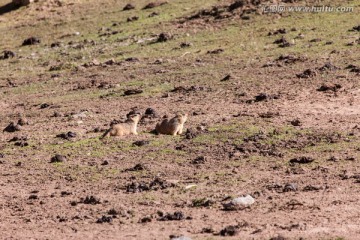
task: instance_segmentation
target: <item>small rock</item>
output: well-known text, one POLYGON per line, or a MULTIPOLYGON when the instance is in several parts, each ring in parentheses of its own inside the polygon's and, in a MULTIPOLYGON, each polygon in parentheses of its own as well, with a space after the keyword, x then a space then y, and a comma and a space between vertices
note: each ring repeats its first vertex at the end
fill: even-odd
POLYGON ((240 197, 233 199, 228 203, 223 204, 224 210, 239 210, 244 209, 250 206, 254 203, 255 203, 255 199, 251 196, 249 195, 244 196, 246 197, 240 197))
POLYGON ((183 236, 177 236, 179 237, 173 236, 172 237, 171 235, 170 240, 193 240, 189 237, 183 236))
POLYGON ((297 191, 297 184, 291 183, 289 183, 285 185, 283 189, 283 192, 296 191, 297 191))

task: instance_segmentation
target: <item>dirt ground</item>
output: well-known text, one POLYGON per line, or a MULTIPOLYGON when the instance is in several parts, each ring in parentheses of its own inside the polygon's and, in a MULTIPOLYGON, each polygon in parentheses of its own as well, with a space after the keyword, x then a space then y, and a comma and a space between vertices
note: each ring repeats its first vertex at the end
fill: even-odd
POLYGON ((19 8, 12 5, 9 0, 0 0, 0 128, 0 239, 274 239, 359 239, 360 233, 360 47, 360 1, 274 1, 287 6, 299 5, 304 6, 322 5, 353 6, 353 12, 295 13, 286 12, 266 14, 262 12, 263 6, 270 6, 273 1, 188 0, 151 1, 139 0, 129 1, 41 0, 19 8), (112 123, 124 121, 131 110, 142 114, 137 135, 110 138, 105 141, 99 139, 112 123), (166 117, 172 117, 179 111, 189 114, 182 136, 157 135, 153 133, 156 124, 166 117), (228 208, 232 200, 249 194, 255 201, 250 206, 228 208))

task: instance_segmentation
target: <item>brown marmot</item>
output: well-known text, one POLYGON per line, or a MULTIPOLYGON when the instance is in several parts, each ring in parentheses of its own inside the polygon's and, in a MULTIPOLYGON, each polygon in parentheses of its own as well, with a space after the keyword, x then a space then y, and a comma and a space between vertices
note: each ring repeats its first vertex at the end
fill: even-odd
POLYGON ((187 120, 188 115, 187 114, 179 113, 177 115, 171 119, 165 119, 160 123, 157 124, 155 129, 156 133, 161 134, 173 135, 174 136, 182 134, 183 130, 184 124, 187 120))
POLYGON ((116 124, 112 126, 105 132, 101 138, 102 139, 106 137, 113 136, 123 136, 132 134, 137 135, 137 125, 140 120, 140 114, 133 114, 128 116, 127 120, 123 123, 116 124))

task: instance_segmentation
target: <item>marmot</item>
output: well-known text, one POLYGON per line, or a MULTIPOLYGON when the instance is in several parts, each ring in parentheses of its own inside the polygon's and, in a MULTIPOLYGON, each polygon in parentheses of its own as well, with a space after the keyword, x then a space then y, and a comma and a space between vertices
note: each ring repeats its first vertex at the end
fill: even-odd
POLYGON ((155 129, 156 133, 161 134, 173 135, 174 136, 182 134, 183 130, 184 124, 187 120, 188 115, 186 114, 178 113, 174 118, 170 119, 165 119, 160 123, 157 124, 155 129))
POLYGON ((106 137, 113 136, 121 136, 128 135, 132 134, 137 135, 137 125, 140 120, 140 114, 134 114, 126 116, 128 117, 126 121, 123 123, 116 124, 112 126, 105 132, 101 138, 102 139, 106 137))

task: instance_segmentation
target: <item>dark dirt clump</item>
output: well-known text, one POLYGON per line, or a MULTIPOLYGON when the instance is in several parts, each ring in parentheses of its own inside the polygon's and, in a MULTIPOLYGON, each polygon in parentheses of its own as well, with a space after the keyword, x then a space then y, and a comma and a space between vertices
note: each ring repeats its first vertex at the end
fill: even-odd
POLYGON ((278 236, 270 238, 270 240, 286 240, 288 239, 280 235, 278 235, 278 236))
POLYGON ((290 125, 297 126, 301 126, 301 121, 299 119, 295 119, 290 122, 292 124, 290 125))
POLYGON ((172 213, 167 213, 167 214, 159 218, 158 221, 179 221, 185 219, 185 217, 183 213, 179 211, 178 211, 171 214, 172 213))
POLYGON ((15 52, 9 50, 5 50, 0 57, 0 59, 5 59, 14 58, 16 56, 15 52))
POLYGON ((302 157, 294 158, 289 161, 291 163, 307 164, 313 162, 314 160, 314 159, 310 157, 306 157, 304 156, 302 157))
POLYGON ((282 48, 286 47, 290 47, 292 45, 283 35, 281 38, 274 41, 274 44, 278 44, 278 46, 282 48))
POLYGON ((293 64, 297 62, 303 62, 307 59, 304 57, 300 57, 293 55, 281 55, 276 59, 275 60, 275 61, 280 62, 282 62, 286 64, 293 64))
POLYGON ((74 132, 68 131, 70 132, 64 133, 63 133, 56 135, 56 137, 64 139, 69 140, 76 137, 78 135, 74 132))
POLYGON ((360 25, 356 26, 355 26, 349 31, 360 31, 360 25))
POLYGON ((143 90, 139 89, 128 89, 130 90, 125 90, 124 92, 124 96, 139 94, 143 93, 143 90))
POLYGON ((339 67, 332 65, 334 64, 329 63, 325 63, 324 66, 318 68, 318 70, 323 72, 324 71, 334 71, 340 69, 339 67))
POLYGON ((316 76, 317 74, 318 73, 314 70, 310 69, 306 69, 303 73, 297 74, 295 75, 299 78, 311 78, 316 76))
POLYGON ((146 140, 139 140, 141 141, 137 141, 133 142, 133 145, 140 147, 142 146, 149 145, 150 142, 146 140))
POLYGON ((147 191, 152 191, 163 190, 175 186, 175 184, 167 182, 166 180, 163 180, 159 178, 155 178, 154 180, 148 183, 140 182, 141 183, 136 182, 132 182, 132 183, 126 186, 126 192, 133 193, 147 191))
POLYGON ((223 78, 219 81, 227 81, 231 79, 233 77, 229 74, 227 75, 223 78))
POLYGON ((205 164, 206 162, 207 161, 205 156, 200 156, 196 158, 192 161, 192 164, 197 164, 195 165, 200 164, 205 164))
POLYGON ((40 109, 44 109, 49 107, 51 105, 47 103, 44 103, 40 105, 40 109))
POLYGON ((220 48, 219 49, 211 50, 208 51, 207 54, 218 54, 224 52, 224 49, 220 48))
POLYGON ((131 22, 139 20, 139 17, 137 16, 131 16, 133 17, 129 17, 127 18, 127 22, 131 22))
POLYGON ((160 33, 158 37, 157 42, 165 42, 172 39, 174 37, 169 33, 162 32, 164 33, 160 33))
POLYGON ((59 163, 64 162, 66 161, 66 157, 62 155, 58 154, 55 155, 55 156, 51 158, 50 162, 53 163, 59 163))
POLYGON ((239 228, 238 226, 234 226, 230 225, 231 226, 228 226, 221 230, 219 234, 221 235, 219 236, 234 236, 238 234, 239 228))
POLYGON ((187 139, 191 139, 195 138, 200 134, 199 131, 198 131, 194 129, 190 128, 186 130, 185 137, 187 139))
POLYGON ((342 88, 343 87, 339 84, 322 84, 317 90, 317 91, 321 91, 323 92, 327 91, 331 91, 335 92, 342 88))
POLYGON ((360 73, 360 67, 350 64, 351 65, 349 65, 344 69, 350 69, 350 72, 359 73, 360 73))
POLYGON ((281 98, 277 95, 272 95, 264 93, 261 93, 257 95, 253 98, 255 98, 255 102, 267 101, 270 100, 278 99, 281 98))
POLYGON ((102 203, 99 201, 101 200, 94 196, 86 196, 85 199, 81 199, 80 202, 80 203, 94 205, 102 203))
POLYGON ((128 62, 139 62, 140 60, 138 58, 134 57, 128 57, 130 58, 126 58, 125 61, 128 62))
POLYGON ((215 201, 211 199, 206 198, 202 198, 200 199, 196 199, 192 200, 192 202, 191 206, 194 207, 209 207, 215 204, 215 201))
POLYGON ((135 6, 133 4, 129 3, 130 4, 125 5, 123 9, 123 11, 127 11, 130 10, 135 9, 135 6))
POLYGON ((21 130, 21 126, 17 124, 16 124, 13 122, 11 122, 8 126, 3 129, 4 132, 14 132, 19 131, 21 130))
POLYGON ((211 89, 203 86, 193 86, 189 87, 179 86, 171 90, 171 92, 184 93, 197 92, 202 91, 209 90, 211 89))
POLYGON ((146 9, 150 9, 161 6, 168 3, 167 1, 164 1, 160 2, 151 2, 146 5, 146 7, 145 5, 143 9, 145 10, 146 9))
POLYGON ((134 167, 126 169, 125 171, 138 171, 147 170, 147 168, 144 164, 138 163, 140 164, 136 164, 134 167))
POLYGON ((112 221, 112 217, 110 216, 103 216, 97 220, 96 223, 102 224, 103 223, 111 223, 112 221))
POLYGON ((286 34, 287 32, 288 31, 284 28, 280 28, 282 29, 279 29, 272 31, 269 32, 268 35, 269 36, 281 34, 286 34))
POLYGON ((41 42, 39 38, 35 37, 31 37, 26 39, 25 39, 22 44, 22 46, 32 45, 39 44, 41 43, 39 42, 41 42))

